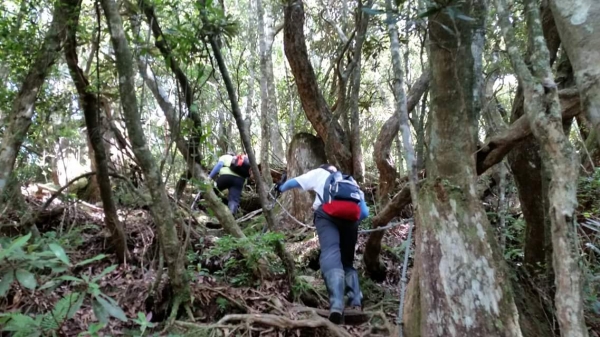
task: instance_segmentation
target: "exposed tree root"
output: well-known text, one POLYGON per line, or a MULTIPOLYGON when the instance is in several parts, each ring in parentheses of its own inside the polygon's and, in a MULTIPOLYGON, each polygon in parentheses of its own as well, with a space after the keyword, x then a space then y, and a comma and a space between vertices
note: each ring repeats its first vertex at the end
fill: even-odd
POLYGON ((232 323, 238 323, 238 327, 244 326, 249 329, 251 324, 255 324, 282 329, 322 328, 327 328, 334 336, 343 337, 350 337, 350 334, 340 327, 335 325, 327 320, 316 315, 310 319, 294 320, 287 317, 270 314, 232 314, 224 317, 215 324, 210 325, 206 325, 188 322, 179 321, 175 321, 174 324, 182 328, 195 329, 218 329, 220 328, 235 329, 237 325, 232 325, 232 323))

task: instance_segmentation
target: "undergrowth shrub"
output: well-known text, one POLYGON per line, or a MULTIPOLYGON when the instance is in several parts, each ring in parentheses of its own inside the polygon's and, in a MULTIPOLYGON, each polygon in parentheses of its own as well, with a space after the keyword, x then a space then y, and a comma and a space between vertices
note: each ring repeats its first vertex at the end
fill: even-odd
POLYGON ((91 305, 99 324, 90 326, 91 332, 87 335, 94 335, 94 329, 99 329, 106 324, 111 316, 125 322, 129 320, 116 301, 102 292, 98 283, 106 275, 116 269, 117 265, 112 265, 104 269, 99 275, 92 277, 84 274, 79 277, 71 275, 71 269, 85 266, 106 257, 102 254, 72 265, 66 252, 58 242, 51 239, 52 235, 47 236, 36 242, 29 242, 31 234, 12 239, 5 237, 0 238, 0 300, 8 295, 13 284, 17 283, 22 287, 32 292, 34 296, 36 292, 53 292, 58 290, 61 285, 67 284, 69 289, 76 289, 76 291, 67 291, 51 310, 41 313, 25 314, 17 311, 13 312, 0 313, 0 331, 11 332, 14 337, 25 336, 29 337, 34 336, 56 335, 67 321, 73 318, 75 314, 85 302, 91 305))
POLYGON ((222 269, 214 274, 221 277, 226 281, 235 286, 255 285, 260 281, 254 277, 253 272, 260 259, 264 259, 268 264, 270 271, 275 274, 280 274, 284 272, 283 264, 274 251, 276 242, 284 239, 283 234, 274 232, 262 233, 258 232, 248 236, 242 240, 228 235, 218 238, 215 242, 214 246, 207 250, 202 255, 202 259, 207 260, 217 258, 223 260, 222 269), (244 250, 251 253, 244 256, 239 252, 244 250), (234 257, 231 252, 238 252, 234 257))

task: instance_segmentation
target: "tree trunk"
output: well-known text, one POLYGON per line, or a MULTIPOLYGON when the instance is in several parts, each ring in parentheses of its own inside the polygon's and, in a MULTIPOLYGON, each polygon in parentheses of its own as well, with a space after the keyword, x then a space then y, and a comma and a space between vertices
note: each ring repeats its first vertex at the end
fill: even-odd
MULTIPOLYGON (((551 269, 551 261, 547 259, 548 255, 549 237, 550 222, 547 216, 548 204, 548 178, 545 174, 541 160, 539 144, 532 134, 527 139, 516 145, 508 155, 508 159, 515 181, 523 214, 526 224, 524 250, 524 263, 529 272, 533 275, 544 271, 546 262, 550 262, 547 269, 551 269)), ((554 61, 560 45, 560 41, 549 6, 543 2, 541 9, 542 11, 544 36, 551 55, 551 66, 554 61)), ((523 88, 520 84, 514 99, 511 119, 513 123, 524 115, 523 94, 523 88)))
MULTIPOLYGON (((316 168, 320 165, 327 162, 327 158, 324 151, 324 145, 321 139, 308 133, 297 133, 293 138, 288 148, 287 161, 287 171, 288 179, 296 177, 316 168)), ((295 218, 305 224, 313 224, 313 213, 312 206, 315 196, 313 192, 307 193, 297 189, 293 189, 282 195, 280 201, 283 207, 295 218)), ((294 221, 284 212, 279 212, 279 224, 285 223, 284 227, 296 225, 294 221)))
MULTIPOLYGON (((377 231, 370 234, 365 245, 363 259, 366 272, 374 281, 382 282, 386 276, 386 268, 379 258, 381 250, 381 241, 385 232, 383 231, 377 231)), ((405 186, 400 192, 399 191, 376 216, 372 218, 372 228, 382 227, 386 225, 394 218, 399 215, 404 208, 411 203, 411 195, 409 186, 405 186)), ((422 183, 422 180, 419 184, 419 187, 422 183)))
POLYGON ((366 36, 367 30, 369 23, 370 15, 363 11, 363 7, 370 8, 374 0, 368 0, 366 4, 359 0, 356 15, 357 19, 356 26, 356 33, 353 51, 352 69, 351 76, 349 104, 351 129, 350 132, 350 141, 353 165, 353 176, 359 184, 364 184, 364 166, 361 137, 360 112, 359 106, 362 65, 362 49, 366 36))
MULTIPOLYGON (((12 198, 8 193, 7 187, 14 184, 12 174, 18 152, 27 136, 33 114, 36 98, 52 66, 55 62, 62 48, 61 44, 65 37, 65 28, 67 21, 67 14, 64 8, 72 8, 77 3, 72 0, 57 0, 54 6, 53 18, 49 28, 45 35, 43 43, 28 72, 13 103, 12 109, 6 119, 6 125, 0 145, 0 211, 4 210, 5 203, 12 198)), ((18 188, 12 191, 18 192, 18 188)))
MULTIPOLYGON (((588 118, 594 127, 597 134, 600 134, 600 67, 600 34, 600 2, 596 1, 556 0, 550 0, 551 8, 564 48, 569 57, 574 70, 577 83, 588 118)), ((600 145, 600 136, 597 141, 600 145)))
POLYGON ((432 118, 429 147, 430 155, 426 163, 427 179, 420 191, 418 208, 419 228, 416 238, 416 260, 419 264, 418 275, 420 302, 413 308, 406 307, 406 312, 421 310, 420 336, 521 336, 517 312, 511 291, 504 261, 484 210, 476 193, 476 173, 474 156, 468 156, 476 151, 478 113, 481 108, 481 78, 485 20, 487 13, 486 2, 482 0, 473 0, 457 3, 456 10, 471 18, 471 21, 455 20, 448 12, 440 11, 429 17, 430 44, 429 59, 432 70, 431 97, 432 118), (454 27, 453 32, 448 32, 446 27, 454 27))
POLYGON ((516 40, 507 10, 506 0, 496 0, 501 27, 507 43, 509 56, 523 88, 525 113, 530 122, 533 133, 540 143, 542 161, 550 176, 549 193, 550 215, 553 249, 553 264, 556 275, 555 282, 557 287, 555 299, 557 316, 562 336, 587 336, 583 311, 583 296, 581 286, 581 273, 578 262, 574 219, 575 215, 577 183, 577 158, 567 137, 563 131, 557 85, 554 82, 550 66, 550 54, 544 41, 539 11, 534 0, 525 1, 525 10, 530 41, 532 47, 531 72, 516 48, 516 40))
MULTIPOLYGON (((277 98, 277 92, 275 86, 275 80, 273 71, 272 48, 276 32, 273 29, 273 10, 272 8, 268 11, 263 11, 264 14, 263 19, 265 25, 264 34, 265 47, 264 60, 266 64, 264 76, 266 77, 268 98, 268 109, 267 107, 270 130, 270 147, 271 151, 270 160, 283 161, 285 156, 283 151, 282 140, 279 124, 277 98)), ((262 0, 257 0, 257 5, 264 8, 262 0)), ((261 18, 259 15, 259 21, 261 18)))
MULTIPOLYGON (((500 162, 511 149, 525 139, 532 133, 527 119, 524 115, 514 123, 505 131, 491 138, 477 153, 477 174, 480 175, 491 167, 500 162)), ((381 242, 384 232, 373 232, 369 237, 365 249, 364 260, 366 269, 371 278, 378 280, 385 276, 385 267, 379 262, 379 256, 381 249, 381 242)), ((410 192, 407 186, 400 191, 393 198, 376 217, 373 218, 372 224, 373 228, 387 225, 394 217, 398 216, 405 206, 410 203, 410 192)), ((579 100, 575 91, 569 90, 561 90, 563 98, 563 119, 568 119, 580 113, 579 100)), ((428 128, 431 129, 431 119, 428 119, 428 128)), ((426 133, 431 134, 430 130, 426 133)))
MULTIPOLYGON (((389 200, 389 196, 397 186, 397 169, 392 165, 391 148, 394 140, 397 136, 400 128, 400 120, 398 114, 393 114, 384 124, 381 129, 374 144, 374 160, 379 171, 379 189, 378 194, 383 206, 389 200)), ((416 107, 425 91, 428 89, 431 76, 430 71, 426 70, 411 88, 408 94, 407 107, 409 113, 416 107)))
MULTIPOLYGON (((274 145, 272 141, 271 115, 273 106, 271 100, 268 81, 273 79, 267 76, 268 67, 269 67, 267 56, 270 52, 267 48, 267 36, 270 36, 270 22, 265 23, 265 12, 261 0, 256 1, 257 22, 259 45, 260 80, 261 118, 260 122, 261 128, 261 162, 263 178, 270 186, 273 182, 270 176, 270 160, 271 156, 269 150, 274 145)), ((256 50, 252 46, 250 50, 256 50)))
POLYGON ((352 157, 349 140, 342 127, 334 118, 318 86, 314 70, 309 60, 303 28, 305 19, 304 6, 302 0, 289 0, 284 10, 284 50, 292 72, 303 108, 307 117, 324 143, 327 157, 343 171, 352 174, 353 170, 352 157))
POLYGON ((65 55, 66 61, 79 96, 81 106, 84 113, 88 137, 88 142, 91 146, 93 151, 93 166, 96 172, 96 182, 99 189, 105 215, 104 221, 111 234, 112 245, 111 246, 115 251, 119 262, 124 263, 127 257, 127 249, 125 233, 117 215, 117 210, 112 195, 112 191, 110 183, 106 151, 103 137, 102 126, 100 123, 100 103, 98 99, 99 94, 95 94, 93 89, 90 85, 83 71, 78 65, 78 58, 76 48, 77 44, 76 33, 79 22, 80 12, 80 8, 76 7, 68 20, 67 29, 67 39, 65 43, 65 55))
POLYGON ((135 93, 135 74, 133 64, 133 56, 130 50, 123 27, 121 16, 114 0, 102 0, 101 2, 108 24, 109 31, 116 58, 116 66, 119 78, 119 90, 124 118, 134 154, 144 174, 146 185, 150 193, 152 202, 150 206, 151 214, 158 231, 158 235, 168 270, 168 274, 173 291, 179 299, 188 297, 189 287, 182 257, 182 247, 177 236, 175 218, 157 165, 147 145, 141 123, 141 118, 135 93))
MULTIPOLYGON (((511 124, 506 130, 490 138, 486 142, 477 152, 477 174, 481 174, 491 167, 498 163, 518 144, 526 140, 528 136, 533 133, 526 116, 522 116, 511 124)), ((571 119, 576 116, 581 112, 580 101, 577 90, 567 89, 563 89, 558 92, 560 99, 560 105, 562 109, 562 117, 563 121, 571 119)))
MULTIPOLYGON (((219 69, 226 87, 231 105, 233 114, 236 121, 243 144, 249 160, 251 164, 252 171, 255 177, 260 177, 260 173, 255 154, 252 148, 250 136, 238 105, 234 88, 219 47, 216 42, 215 37, 208 36, 209 41, 219 69)), ((275 246, 276 252, 282 261, 285 268, 288 280, 288 284, 293 294, 293 286, 295 283, 295 267, 293 257, 285 249, 282 241, 276 241, 275 246)), ((273 231, 276 227, 272 211, 269 207, 267 195, 267 189, 262 179, 255 179, 260 200, 265 218, 269 229, 273 231)))

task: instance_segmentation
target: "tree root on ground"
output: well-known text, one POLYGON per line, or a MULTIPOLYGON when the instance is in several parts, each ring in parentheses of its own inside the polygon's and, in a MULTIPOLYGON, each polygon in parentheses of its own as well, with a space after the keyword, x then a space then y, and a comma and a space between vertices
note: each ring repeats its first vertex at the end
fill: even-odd
POLYGON ((342 328, 315 314, 309 319, 294 320, 284 316, 269 314, 231 314, 225 316, 216 323, 208 325, 179 321, 174 321, 174 325, 184 328, 191 329, 200 329, 204 330, 213 329, 233 329, 245 327, 246 329, 250 329, 250 325, 255 324, 281 329, 323 328, 327 328, 334 336, 343 337, 350 337, 351 335, 342 328), (238 323, 238 325, 234 325, 231 323, 238 323))

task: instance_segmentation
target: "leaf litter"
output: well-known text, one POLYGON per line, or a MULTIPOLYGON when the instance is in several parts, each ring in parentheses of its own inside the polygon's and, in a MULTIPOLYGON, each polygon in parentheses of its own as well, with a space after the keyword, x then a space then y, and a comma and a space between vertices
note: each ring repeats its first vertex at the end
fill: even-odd
MULTIPOLYGON (((388 267, 387 279, 379 285, 369 281, 362 271, 362 256, 367 236, 359 236, 356 253, 355 264, 361 275, 365 309, 376 313, 367 324, 334 326, 308 309, 301 299, 287 298, 290 291, 282 275, 277 275, 254 286, 233 286, 213 275, 188 269, 190 273, 191 300, 190 311, 180 310, 176 323, 171 326, 170 331, 184 333, 206 327, 212 336, 235 335, 244 331, 257 336, 378 336, 369 332, 394 321, 398 304, 399 256, 394 249, 382 249, 381 258, 388 267), (184 319, 194 326, 182 326, 184 319)), ((127 243, 131 258, 129 262, 107 271, 110 266, 118 264, 115 257, 109 251, 109 234, 104 228, 101 212, 77 205, 64 207, 62 214, 39 226, 40 232, 61 231, 58 237, 76 229, 78 237, 78 247, 63 246, 72 266, 105 253, 105 258, 72 269, 72 275, 79 277, 86 274, 90 279, 101 276, 97 283, 103 293, 112 298, 129 318, 127 323, 114 318, 99 332, 98 336, 117 336, 130 335, 139 328, 132 320, 142 312, 154 322, 164 321, 167 317, 168 302, 172 296, 167 286, 168 282, 167 272, 161 273, 161 281, 157 283, 158 248, 154 225, 147 211, 138 209, 119 210, 127 237, 127 243)), ((66 282, 51 291, 26 289, 15 281, 6 297, 0 300, 0 312, 45 313, 51 311, 59 300, 70 293, 85 290, 66 282)), ((316 295, 313 309, 326 313, 328 306, 327 295, 323 281, 319 272, 306 267, 308 260, 318 258, 318 241, 313 233, 307 233, 311 237, 303 243, 287 243, 288 248, 298 259, 299 278, 306 282, 316 295)), ((98 321, 91 302, 88 297, 70 320, 65 321, 61 329, 61 336, 77 336, 98 321)), ((382 242, 382 247, 399 247, 406 236, 407 228, 400 226, 390 229, 382 242)), ((193 241, 191 246, 201 250, 209 249, 215 242, 215 237, 206 237, 200 245, 193 241)), ((234 259, 242 257, 238 252, 232 252, 220 261, 212 261, 216 269, 223 267, 225 259, 234 259)), ((65 258, 57 247, 52 247, 61 260, 65 258)), ((26 198, 34 207, 40 200, 26 198)), ((159 330, 153 330, 154 335, 169 335, 159 330)))

